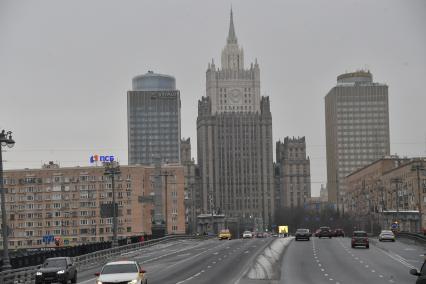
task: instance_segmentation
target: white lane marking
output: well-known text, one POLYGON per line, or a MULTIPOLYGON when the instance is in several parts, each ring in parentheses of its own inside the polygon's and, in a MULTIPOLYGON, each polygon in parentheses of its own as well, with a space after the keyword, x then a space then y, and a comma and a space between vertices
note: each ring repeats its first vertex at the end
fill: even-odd
POLYGON ((406 261, 407 260, 397 254, 392 254, 385 251, 381 249, 378 249, 378 251, 380 251, 388 256, 393 259, 402 264, 408 268, 412 269, 417 267, 415 267, 413 266, 406 261))
POLYGON ((202 270, 201 271, 190 277, 182 281, 177 282, 176 284, 180 284, 193 279, 197 277, 203 273, 204 272, 206 271, 202 270))
POLYGON ((80 282, 77 283, 81 284, 89 282, 92 282, 93 283, 95 279, 96 281, 96 278, 93 278, 91 279, 80 282))

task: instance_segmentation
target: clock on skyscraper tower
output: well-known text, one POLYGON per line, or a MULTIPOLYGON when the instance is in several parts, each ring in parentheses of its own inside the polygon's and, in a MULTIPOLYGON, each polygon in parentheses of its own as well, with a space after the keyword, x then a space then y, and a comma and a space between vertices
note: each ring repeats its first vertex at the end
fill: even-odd
POLYGON ((234 89, 230 90, 230 98, 232 103, 236 104, 241 103, 242 99, 242 95, 241 90, 237 89, 234 89))

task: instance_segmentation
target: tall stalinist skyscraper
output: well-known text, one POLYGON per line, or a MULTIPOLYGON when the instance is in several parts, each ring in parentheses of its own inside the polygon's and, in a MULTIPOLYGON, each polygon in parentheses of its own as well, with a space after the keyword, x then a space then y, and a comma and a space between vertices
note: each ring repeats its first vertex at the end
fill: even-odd
POLYGON ((206 76, 206 97, 202 97, 198 105, 197 132, 197 141, 198 163, 200 167, 202 180, 203 208, 205 213, 219 213, 245 224, 255 224, 259 227, 269 228, 274 212, 273 169, 272 121, 269 98, 260 96, 260 71, 257 61, 246 70, 244 66, 244 57, 243 50, 238 44, 233 21, 233 14, 231 9, 229 31, 226 44, 221 54, 221 68, 216 67, 214 61, 208 65, 206 76))

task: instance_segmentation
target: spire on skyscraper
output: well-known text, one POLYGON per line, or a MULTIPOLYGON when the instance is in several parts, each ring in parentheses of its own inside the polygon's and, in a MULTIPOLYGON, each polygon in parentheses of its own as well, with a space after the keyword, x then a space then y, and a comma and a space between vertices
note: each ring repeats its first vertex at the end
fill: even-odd
POLYGON ((229 35, 228 33, 227 43, 230 44, 236 44, 237 42, 237 37, 236 37, 234 25, 233 20, 233 13, 232 8, 231 6, 230 18, 229 35))

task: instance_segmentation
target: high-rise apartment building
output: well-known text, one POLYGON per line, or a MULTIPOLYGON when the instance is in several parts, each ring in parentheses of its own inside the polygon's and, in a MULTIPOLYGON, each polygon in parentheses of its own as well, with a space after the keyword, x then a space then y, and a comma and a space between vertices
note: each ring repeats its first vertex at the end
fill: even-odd
MULTIPOLYGON (((63 168, 51 163, 40 169, 30 169, 8 170, 4 171, 4 184, 6 195, 6 210, 11 232, 9 240, 10 248, 41 247, 49 245, 43 242, 43 236, 53 236, 61 241, 66 245, 75 245, 90 242, 108 241, 112 239, 112 219, 101 215, 101 206, 112 202, 112 182, 110 177, 105 175, 105 168, 101 166, 85 167, 67 167, 63 168)), ((151 233, 152 223, 153 218, 152 213, 153 207, 152 196, 154 192, 155 166, 120 166, 120 174, 115 177, 115 193, 118 206, 118 237, 123 238, 151 233)), ((161 177, 161 186, 163 202, 168 205, 163 208, 169 234, 185 234, 184 183, 184 167, 178 164, 169 164, 161 168, 169 172, 168 178, 161 177)))
POLYGON ((330 90, 325 99, 326 144, 327 160, 327 185, 329 202, 336 204, 343 204, 345 188, 344 179, 347 175, 364 166, 389 154, 390 150, 389 120, 388 85, 373 82, 372 74, 368 71, 359 71, 343 74, 337 77, 337 85, 330 90))
POLYGON ((274 213, 272 126, 269 98, 260 96, 260 71, 257 62, 245 69, 243 50, 238 44, 233 21, 233 15, 231 10, 229 31, 226 45, 222 51, 221 68, 216 68, 214 62, 208 65, 206 76, 206 96, 199 101, 198 107, 197 130, 197 156, 202 178, 203 208, 205 213, 212 212, 221 213, 240 222, 245 222, 249 219, 254 220, 258 226, 268 226, 271 222, 274 213))
POLYGON ((276 194, 280 196, 276 205, 278 208, 289 207, 303 207, 311 197, 310 162, 309 158, 306 154, 306 144, 305 137, 297 138, 292 138, 286 137, 283 142, 280 141, 276 142, 276 148, 277 176, 279 179, 278 186, 276 194))
POLYGON ((150 71, 144 75, 136 76, 132 81, 132 90, 127 92, 128 130, 128 156, 130 165, 140 164, 149 165, 153 165, 158 158, 161 163, 180 163, 181 116, 181 111, 180 92, 176 89, 175 78, 168 75, 157 74, 150 71))

